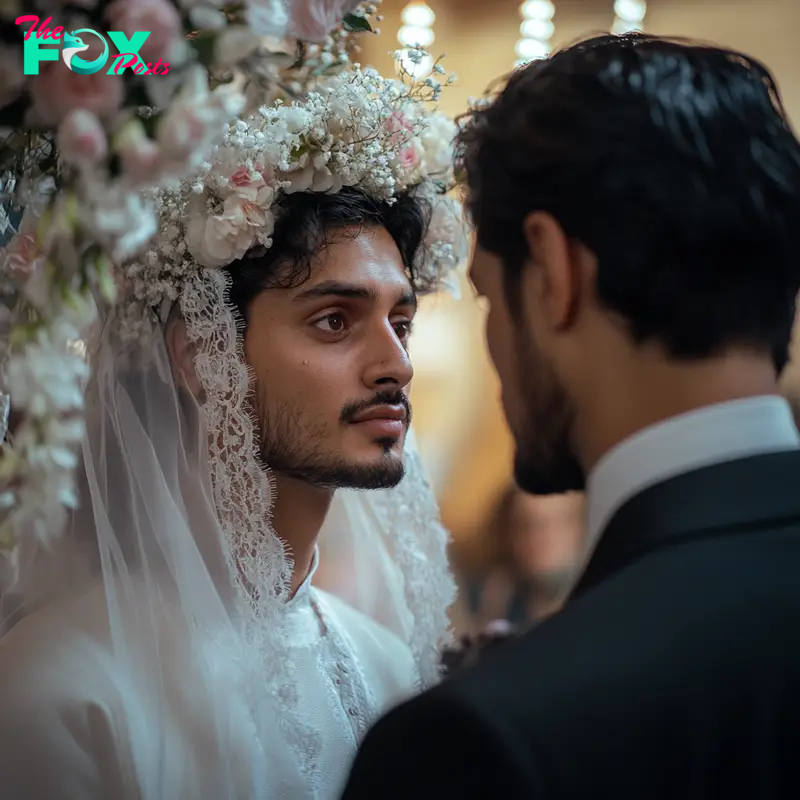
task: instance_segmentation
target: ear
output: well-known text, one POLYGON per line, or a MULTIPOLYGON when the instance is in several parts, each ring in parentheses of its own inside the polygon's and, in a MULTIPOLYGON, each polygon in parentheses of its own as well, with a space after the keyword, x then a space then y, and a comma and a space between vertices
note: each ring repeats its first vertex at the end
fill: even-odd
POLYGON ((196 347, 189 337, 183 319, 179 316, 174 316, 168 321, 165 333, 166 346, 175 379, 178 386, 186 389, 200 402, 203 398, 203 389, 202 384, 197 374, 194 363, 196 354, 196 347))
POLYGON ((544 309, 547 321, 553 329, 561 331, 570 327, 577 314, 582 286, 582 270, 576 258, 577 252, 557 220, 549 213, 537 211, 527 215, 523 221, 523 231, 528 249, 530 262, 536 269, 530 272, 540 309, 544 309))

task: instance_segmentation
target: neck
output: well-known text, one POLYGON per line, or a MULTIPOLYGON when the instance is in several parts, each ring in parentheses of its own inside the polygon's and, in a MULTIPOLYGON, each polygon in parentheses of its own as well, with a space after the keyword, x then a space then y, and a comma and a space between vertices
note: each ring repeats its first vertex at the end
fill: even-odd
POLYGON ((299 480, 276 474, 275 479, 276 498, 273 509, 273 523, 277 536, 286 542, 294 563, 291 585, 292 593, 303 583, 310 570, 318 537, 333 496, 333 490, 320 488, 299 480))
POLYGON ((694 363, 645 357, 621 368, 606 368, 602 377, 585 397, 574 428, 576 450, 587 474, 606 453, 622 441, 644 429, 670 418, 708 406, 733 400, 778 393, 777 378, 771 360, 753 352, 738 351, 716 358, 694 363))

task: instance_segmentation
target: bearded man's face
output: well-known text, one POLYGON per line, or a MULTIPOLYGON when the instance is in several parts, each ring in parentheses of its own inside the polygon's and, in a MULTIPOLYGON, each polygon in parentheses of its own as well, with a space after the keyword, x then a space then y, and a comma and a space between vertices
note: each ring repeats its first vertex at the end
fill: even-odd
POLYGON ((323 487, 388 488, 397 485, 404 475, 403 447, 411 416, 408 392, 413 373, 406 347, 416 309, 416 299, 397 246, 385 228, 366 228, 343 231, 315 257, 309 279, 294 288, 267 288, 250 304, 244 354, 254 374, 262 459, 271 471, 323 487))
POLYGON ((575 414, 574 407, 549 358, 537 341, 532 327, 521 312, 511 311, 503 282, 503 266, 499 259, 482 248, 476 247, 469 275, 478 294, 487 300, 486 335, 489 352, 501 382, 503 410, 515 441, 515 477, 520 489, 535 494, 552 494, 585 489, 585 475, 571 445, 571 432, 575 414))

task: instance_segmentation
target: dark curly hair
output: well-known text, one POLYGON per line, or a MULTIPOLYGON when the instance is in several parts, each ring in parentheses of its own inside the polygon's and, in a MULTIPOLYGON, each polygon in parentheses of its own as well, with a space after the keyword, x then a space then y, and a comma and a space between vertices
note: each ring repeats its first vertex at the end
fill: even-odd
POLYGON ((621 316, 635 342, 657 341, 675 358, 694 359, 712 356, 734 344, 769 351, 779 372, 785 367, 800 278, 796 225, 800 215, 800 144, 787 122, 775 81, 767 68, 753 58, 729 49, 640 34, 594 36, 516 71, 493 100, 464 118, 458 144, 459 172, 467 178, 469 207, 481 246, 501 258, 509 309, 517 314, 520 276, 529 259, 522 220, 535 210, 547 211, 559 222, 567 236, 589 248, 598 259, 597 293, 605 307, 621 316))
POLYGON ((300 285, 310 278, 314 258, 323 248, 344 237, 356 235, 365 227, 384 227, 392 237, 397 246, 414 290, 420 294, 428 288, 417 280, 415 267, 421 254, 431 215, 430 203, 412 191, 399 194, 392 202, 375 200, 356 188, 347 188, 332 194, 307 192, 281 195, 276 201, 278 219, 273 236, 273 245, 262 255, 245 257, 224 268, 230 278, 229 300, 246 322, 251 301, 262 291, 271 288, 291 288, 300 285))

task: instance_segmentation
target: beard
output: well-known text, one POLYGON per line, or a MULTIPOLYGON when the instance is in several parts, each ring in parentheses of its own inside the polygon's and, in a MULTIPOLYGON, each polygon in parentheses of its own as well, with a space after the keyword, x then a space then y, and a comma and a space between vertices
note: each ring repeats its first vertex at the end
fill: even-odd
POLYGON ((512 426, 516 447, 514 474, 517 485, 525 492, 540 495, 556 494, 585 490, 586 476, 569 439, 575 418, 574 408, 554 369, 523 328, 517 337, 517 379, 520 390, 522 416, 517 425, 512 426))
MULTIPOLYGON (((353 462, 338 454, 333 454, 324 446, 331 428, 320 420, 310 421, 295 404, 279 404, 268 407, 262 396, 258 415, 260 443, 259 453, 263 467, 275 473, 324 489, 348 488, 366 490, 394 488, 402 481, 405 471, 402 457, 393 451, 397 440, 380 440, 375 443, 384 451, 379 459, 368 464, 353 462)), ((346 408, 342 416, 364 406, 379 404, 374 400, 367 404, 354 404, 346 408)))

